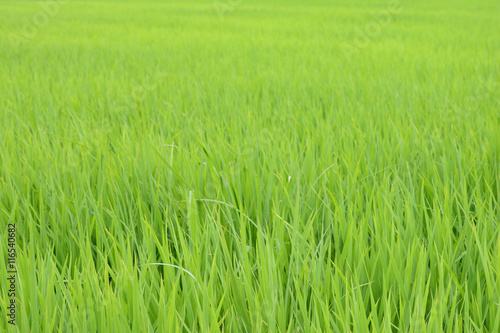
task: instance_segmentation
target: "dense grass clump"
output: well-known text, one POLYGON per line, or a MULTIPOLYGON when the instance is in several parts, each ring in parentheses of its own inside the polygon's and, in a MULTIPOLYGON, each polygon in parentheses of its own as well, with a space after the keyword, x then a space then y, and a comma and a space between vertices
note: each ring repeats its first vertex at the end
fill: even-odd
POLYGON ((500 9, 498 1, 358 1, 266 2, 262 0, 212 1, 69 1, 59 4, 45 24, 33 23, 45 2, 0 1, 0 282, 1 330, 27 332, 320 332, 500 332, 500 102, 500 9), (7 223, 17 224, 16 326, 8 324, 7 252, 7 223))

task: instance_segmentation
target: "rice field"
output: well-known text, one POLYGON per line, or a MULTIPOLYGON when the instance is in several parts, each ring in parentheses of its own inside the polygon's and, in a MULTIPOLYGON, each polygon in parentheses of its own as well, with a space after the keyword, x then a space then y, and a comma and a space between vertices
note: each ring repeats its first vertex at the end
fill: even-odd
POLYGON ((0 13, 0 330, 11 332, 500 332, 500 1, 356 0, 267 1, 261 0, 195 0, 189 1, 89 0, 22 1, 1 0, 0 13))

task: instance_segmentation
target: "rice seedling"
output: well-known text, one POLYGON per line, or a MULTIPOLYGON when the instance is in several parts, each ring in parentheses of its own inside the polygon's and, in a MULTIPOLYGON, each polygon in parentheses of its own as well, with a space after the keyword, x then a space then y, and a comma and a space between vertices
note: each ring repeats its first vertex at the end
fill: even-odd
POLYGON ((7 332, 491 332, 500 332, 500 164, 500 45, 498 1, 353 1, 267 2, 260 0, 212 1, 20 1, 0 1, 0 235, 0 328, 7 332))

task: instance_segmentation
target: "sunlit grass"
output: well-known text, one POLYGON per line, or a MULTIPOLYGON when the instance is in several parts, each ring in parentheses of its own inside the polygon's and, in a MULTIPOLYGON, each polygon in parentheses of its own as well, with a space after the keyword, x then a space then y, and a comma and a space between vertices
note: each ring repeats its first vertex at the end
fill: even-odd
POLYGON ((400 1, 401 11, 391 15, 390 22, 353 54, 346 54, 345 45, 355 45, 358 34, 389 2, 350 1, 293 3, 244 0, 220 17, 212 2, 67 1, 45 25, 36 29, 36 36, 15 45, 13 36, 22 36, 24 24, 40 11, 40 2, 0 1, 0 206, 0 301, 2 330, 26 332, 217 332, 322 332, 500 332, 500 240, 498 230, 500 215, 500 63, 499 4, 492 0, 479 3, 462 1, 400 1), (7 324, 7 223, 17 222, 18 267, 16 327, 7 324))

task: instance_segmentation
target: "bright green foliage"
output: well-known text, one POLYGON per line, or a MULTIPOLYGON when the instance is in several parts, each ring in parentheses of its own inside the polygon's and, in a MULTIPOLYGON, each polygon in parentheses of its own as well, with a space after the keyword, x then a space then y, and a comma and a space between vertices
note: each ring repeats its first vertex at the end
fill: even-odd
POLYGON ((38 332, 488 332, 500 332, 500 1, 472 1, 346 1, 188 1, 67 1, 43 24, 32 23, 45 1, 0 1, 0 328, 7 331, 38 332), (16 327, 7 324, 7 223, 17 222, 18 275, 16 327), (34 29, 34 37, 26 37, 26 26, 34 29))

